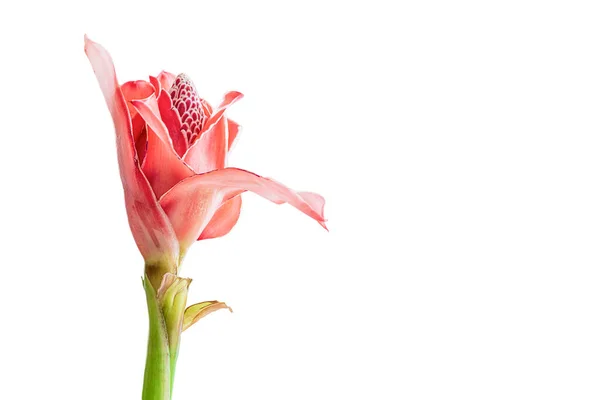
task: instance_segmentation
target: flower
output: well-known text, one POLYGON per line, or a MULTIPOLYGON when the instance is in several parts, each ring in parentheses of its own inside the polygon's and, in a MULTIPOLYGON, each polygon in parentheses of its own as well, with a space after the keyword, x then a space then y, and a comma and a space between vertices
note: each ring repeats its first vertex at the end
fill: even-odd
POLYGON ((228 233, 238 220, 241 204, 241 193, 251 191, 277 204, 288 203, 315 220, 325 228, 324 199, 318 194, 307 192, 296 192, 273 180, 242 169, 227 167, 227 156, 240 131, 239 125, 226 117, 226 108, 242 98, 242 94, 234 91, 226 93, 220 104, 214 108, 199 96, 191 80, 184 73, 177 76, 164 71, 148 80, 131 81, 119 85, 111 57, 103 47, 85 37, 85 51, 93 68, 115 126, 118 158, 129 224, 136 243, 150 271, 154 267, 160 272, 150 277, 157 288, 165 272, 176 272, 182 258, 192 243, 198 240, 220 237, 228 233))

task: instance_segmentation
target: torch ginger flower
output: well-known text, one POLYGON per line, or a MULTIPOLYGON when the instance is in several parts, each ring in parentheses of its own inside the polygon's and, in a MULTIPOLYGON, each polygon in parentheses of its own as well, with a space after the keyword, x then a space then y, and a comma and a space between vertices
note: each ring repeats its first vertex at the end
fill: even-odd
POLYGON ((119 85, 111 57, 105 48, 85 37, 85 50, 97 78, 114 123, 117 141, 118 159, 129 224, 136 243, 146 263, 146 271, 154 288, 158 289, 164 275, 168 273, 176 274, 181 260, 191 244, 197 240, 221 237, 229 232, 238 220, 241 204, 241 193, 251 191, 277 204, 288 203, 315 220, 325 228, 324 200, 318 193, 296 192, 275 181, 241 169, 227 167, 227 156, 240 131, 239 125, 225 116, 227 108, 242 98, 242 94, 234 91, 226 93, 220 104, 215 108, 199 96, 192 81, 184 73, 177 76, 164 71, 146 81, 131 81, 119 85))

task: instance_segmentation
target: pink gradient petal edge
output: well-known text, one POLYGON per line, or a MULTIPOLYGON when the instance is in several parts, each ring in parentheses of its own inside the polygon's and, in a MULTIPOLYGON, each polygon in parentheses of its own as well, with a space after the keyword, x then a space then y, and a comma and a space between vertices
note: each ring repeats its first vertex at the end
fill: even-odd
POLYGON ((129 81, 121 85, 121 89, 130 113, 130 116, 133 118, 137 112, 130 103, 133 100, 145 99, 154 93, 154 88, 149 82, 141 80, 135 81, 129 81))
POLYGON ((161 88, 167 91, 168 92, 172 86, 176 78, 176 75, 172 73, 165 71, 161 71, 157 77, 157 78, 161 85, 161 88))
POLYGON ((239 218, 241 209, 242 202, 241 195, 238 195, 223 203, 213 216, 212 218, 206 227, 202 232, 198 240, 203 240, 221 237, 229 233, 236 224, 239 218))
POLYGON ((155 77, 153 76, 149 76, 149 81, 151 85, 152 85, 154 89, 154 93, 156 97, 158 97, 160 93, 161 89, 161 85, 159 80, 155 77))
POLYGON ((228 129, 228 151, 232 151, 231 150, 235 144, 239 134, 240 133, 242 129, 240 125, 234 121, 230 119, 227 119, 228 129))
POLYGON ((195 174, 194 171, 179 157, 172 147, 170 136, 164 124, 156 114, 158 112, 157 107, 156 100, 153 96, 144 101, 134 100, 132 103, 136 109, 148 125, 148 144, 145 158, 142 167, 143 171, 151 185, 156 196, 159 197, 180 181, 195 174))
POLYGON ((185 162, 192 167, 194 171, 198 174, 224 168, 227 161, 227 124, 225 118, 221 118, 215 125, 214 123, 208 132, 204 132, 200 138, 192 145, 184 157, 185 162))
POLYGON ((158 203, 150 185, 148 181, 142 172, 136 157, 132 133, 131 119, 125 98, 118 83, 112 59, 107 51, 100 45, 84 36, 84 49, 94 71, 114 123, 117 141, 117 152, 121 178, 124 190, 126 208, 130 227, 136 243, 146 262, 168 262, 177 265, 179 253, 179 246, 176 236, 167 216, 158 203))
POLYGON ((251 172, 235 168, 226 168, 202 174, 193 176, 180 182, 162 196, 159 201, 171 222, 184 252, 192 244, 208 224, 221 204, 244 191, 251 191, 277 204, 288 203, 315 220, 327 230, 323 213, 324 201, 321 196, 311 193, 302 195, 271 179, 262 177, 251 172))
POLYGON ((179 114, 173 107, 171 97, 163 88, 159 94, 157 102, 158 102, 158 108, 160 113, 160 117, 164 123, 167 129, 175 150, 180 157, 183 157, 188 148, 188 143, 186 138, 181 129, 181 122, 179 114))
POLYGON ((225 112, 229 106, 243 98, 243 94, 239 92, 233 91, 225 94, 224 98, 220 104, 208 119, 198 140, 190 146, 184 157, 184 161, 193 168, 196 173, 202 173, 225 167, 228 150, 229 146, 228 131, 229 126, 225 117, 225 112))
POLYGON ((209 131, 211 127, 219 121, 223 116, 226 110, 237 101, 241 100, 245 96, 241 93, 236 91, 230 91, 225 94, 223 99, 217 108, 213 110, 210 116, 204 125, 203 132, 209 131))

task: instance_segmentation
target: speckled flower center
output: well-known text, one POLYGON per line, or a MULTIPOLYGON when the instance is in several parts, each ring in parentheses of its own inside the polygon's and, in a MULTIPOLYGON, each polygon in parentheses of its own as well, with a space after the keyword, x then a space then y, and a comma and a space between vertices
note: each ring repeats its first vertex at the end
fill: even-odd
POLYGON ((205 122, 208 117, 203 106, 204 101, 198 96, 195 86, 189 77, 185 74, 179 74, 176 78, 174 83, 169 92, 173 103, 173 106, 179 114, 181 121, 181 130, 189 144, 193 143, 199 136, 205 122))

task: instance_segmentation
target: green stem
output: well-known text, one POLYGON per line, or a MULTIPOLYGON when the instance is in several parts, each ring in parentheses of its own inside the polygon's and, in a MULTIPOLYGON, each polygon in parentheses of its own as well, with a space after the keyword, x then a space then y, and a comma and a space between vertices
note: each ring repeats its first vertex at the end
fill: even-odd
POLYGON ((182 278, 170 273, 164 273, 156 291, 156 280, 146 273, 144 281, 149 315, 149 331, 148 348, 142 400, 170 400, 172 395, 176 362, 178 354, 188 290, 191 279, 182 278))
POLYGON ((147 355, 144 377, 142 400, 171 400, 171 359, 167 329, 160 304, 155 291, 147 276, 143 282, 147 300, 149 319, 149 333, 147 355))

